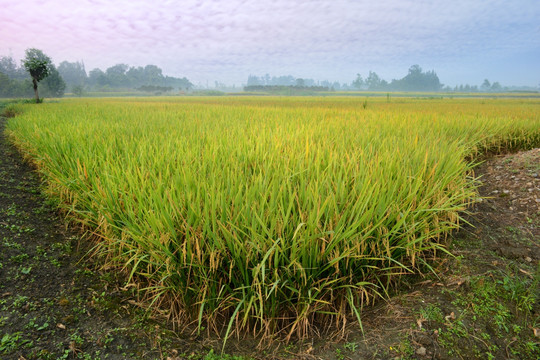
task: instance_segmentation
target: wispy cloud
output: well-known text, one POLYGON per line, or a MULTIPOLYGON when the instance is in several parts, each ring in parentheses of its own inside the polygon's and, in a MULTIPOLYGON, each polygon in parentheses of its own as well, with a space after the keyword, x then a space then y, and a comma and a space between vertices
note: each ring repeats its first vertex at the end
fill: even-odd
MULTIPOLYGON (((440 72, 461 65, 468 68, 491 57, 504 58, 519 54, 540 55, 540 2, 528 0, 511 1, 379 1, 328 0, 310 1, 275 0, 271 1, 126 1, 56 0, 44 1, 22 0, 17 2, 0 0, 0 56, 11 52, 20 58, 27 47, 40 47, 57 61, 84 59, 89 67, 107 67, 119 62, 126 62, 133 65, 158 64, 168 73, 190 77, 197 81, 206 79, 240 83, 251 73, 293 74, 318 78, 331 78, 350 81, 357 72, 366 72, 371 69, 393 77, 402 75, 413 62, 435 68, 440 72)), ((540 78, 539 67, 530 71, 540 78)))

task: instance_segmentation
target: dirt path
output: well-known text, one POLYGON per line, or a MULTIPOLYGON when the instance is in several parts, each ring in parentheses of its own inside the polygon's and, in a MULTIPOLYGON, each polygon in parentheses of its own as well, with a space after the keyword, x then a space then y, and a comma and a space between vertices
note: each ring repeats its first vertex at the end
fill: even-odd
MULTIPOLYGON (((437 275, 409 279, 389 301, 363 311, 364 336, 355 325, 346 330, 345 339, 337 343, 323 339, 287 344, 278 344, 263 351, 254 349, 255 341, 229 341, 227 352, 245 354, 242 358, 225 355, 225 359, 369 359, 540 359, 539 329, 540 325, 539 283, 540 275, 540 149, 495 157, 479 168, 478 172, 484 174, 481 195, 493 197, 477 204, 469 220, 472 224, 455 234, 451 251, 456 257, 443 257, 434 270, 437 275)), ((207 359, 218 359, 211 349, 219 349, 220 340, 204 337, 182 340, 164 327, 164 322, 153 322, 146 318, 129 292, 122 291, 110 274, 100 274, 87 259, 80 263, 85 246, 79 235, 66 229, 53 207, 39 192, 39 178, 6 140, 3 133, 5 119, 0 119, 0 359, 207 359)))

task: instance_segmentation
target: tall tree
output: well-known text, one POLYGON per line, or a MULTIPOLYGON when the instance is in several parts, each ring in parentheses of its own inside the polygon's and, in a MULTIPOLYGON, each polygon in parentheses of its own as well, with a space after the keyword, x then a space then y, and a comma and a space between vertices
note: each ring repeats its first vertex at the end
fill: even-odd
POLYGON ((33 48, 25 50, 26 57, 23 61, 23 65, 25 69, 29 72, 32 79, 36 103, 39 103, 38 83, 49 75, 52 63, 51 59, 40 50, 33 48))
POLYGON ((7 57, 0 57, 0 71, 6 75, 12 80, 23 80, 27 78, 27 74, 24 68, 18 67, 14 59, 11 56, 7 57))
POLYGON ((369 90, 378 90, 381 86, 381 80, 380 78, 375 72, 369 71, 368 77, 366 78, 365 83, 368 87, 369 90))
POLYGON ((403 78, 399 80, 392 80, 391 87, 396 90, 409 91, 440 91, 443 85, 441 84, 437 75, 433 70, 431 71, 423 72, 421 67, 418 65, 412 65, 409 69, 408 74, 403 78))
POLYGON ((104 72, 100 69, 99 68, 95 68, 89 72, 88 81, 89 82, 91 86, 104 87, 102 86, 108 85, 108 79, 104 72))
POLYGON ((87 75, 85 70, 84 63, 80 62, 72 62, 64 61, 59 64, 57 69, 60 75, 64 80, 69 88, 72 88, 76 86, 84 86, 87 80, 87 75))
POLYGON ((126 73, 130 67, 126 64, 117 64, 113 66, 106 69, 105 73, 107 77, 108 82, 110 86, 118 88, 122 87, 126 87, 126 88, 130 86, 129 79, 126 73))
POLYGON ((502 87, 500 83, 499 82, 495 82, 491 84, 491 90, 497 92, 498 92, 502 91, 502 87))
POLYGON ((359 90, 363 88, 365 83, 361 75, 359 74, 357 74, 357 78, 352 82, 352 86, 359 90))
POLYGON ((157 85, 162 83, 164 78, 162 73, 162 69, 161 69, 155 65, 146 65, 144 69, 145 81, 146 79, 147 84, 157 85))
POLYGON ((0 71, 0 97, 6 97, 11 95, 12 81, 6 74, 0 71))
POLYGON ((481 86, 481 89, 485 91, 487 91, 491 89, 491 84, 488 79, 485 79, 481 86))

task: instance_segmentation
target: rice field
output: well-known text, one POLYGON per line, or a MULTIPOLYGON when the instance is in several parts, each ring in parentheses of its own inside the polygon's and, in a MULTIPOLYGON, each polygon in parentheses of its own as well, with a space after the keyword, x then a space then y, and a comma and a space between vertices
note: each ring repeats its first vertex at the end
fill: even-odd
POLYGON ((9 120, 7 129, 12 140, 37 167, 45 180, 46 192, 76 221, 96 236, 96 250, 107 266, 123 270, 128 284, 137 286, 146 297, 150 307, 164 308, 175 321, 226 335, 250 331, 259 336, 305 336, 324 326, 340 328, 352 317, 359 321, 362 307, 387 294, 403 275, 428 271, 435 256, 445 251, 448 232, 459 227, 462 214, 476 197, 473 166, 487 152, 540 146, 540 99, 405 99, 241 97, 195 98, 70 99, 39 105, 15 105, 18 116, 9 120))

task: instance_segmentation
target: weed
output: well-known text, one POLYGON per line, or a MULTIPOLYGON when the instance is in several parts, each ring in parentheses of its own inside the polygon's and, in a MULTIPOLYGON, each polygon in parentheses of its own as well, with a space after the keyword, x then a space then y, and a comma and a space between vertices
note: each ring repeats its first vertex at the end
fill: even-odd
POLYGON ((63 252, 67 254, 71 253, 72 250, 71 245, 68 241, 63 241, 65 242, 59 242, 55 243, 50 247, 53 249, 59 249, 63 252))
POLYGON ((532 309, 538 297, 538 286, 540 278, 540 264, 539 264, 532 280, 528 278, 521 277, 516 275, 512 276, 507 275, 497 282, 504 290, 504 297, 508 300, 515 302, 517 307, 521 311, 526 311, 528 314, 532 309))
POLYGON ((402 339, 399 344, 398 347, 398 352, 403 356, 406 358, 410 358, 414 353, 414 348, 409 339, 402 339))
POLYGON ((7 237, 3 239, 3 244, 5 247, 14 249, 18 250, 22 250, 23 248, 24 247, 20 244, 15 242, 10 242, 7 237))
POLYGON ((14 224, 0 224, 0 227, 7 229, 13 233, 21 234, 26 233, 30 233, 36 230, 33 228, 32 228, 21 226, 14 224))
POLYGON ((249 360, 249 358, 245 358, 241 356, 236 356, 225 354, 217 354, 213 351, 215 350, 210 350, 204 357, 202 360, 249 360))
POLYGON ((9 207, 2 211, 8 216, 15 216, 17 213, 17 207, 15 203, 9 206, 9 207))
POLYGON ((106 294, 107 293, 103 292, 100 294, 94 293, 92 296, 92 303, 97 307, 105 308, 107 307, 108 301, 106 298, 106 294))
POLYGON ((76 274, 80 274, 84 276, 90 276, 94 275, 94 272, 92 270, 88 269, 78 269, 74 271, 76 274))
POLYGON ((105 337, 104 344, 107 345, 111 344, 114 340, 114 338, 111 334, 107 334, 105 337))
POLYGON ((62 265, 60 261, 58 259, 54 258, 50 257, 52 258, 49 258, 49 262, 54 266, 59 267, 63 266, 62 265))
POLYGON ((437 323, 443 323, 444 321, 444 315, 441 309, 435 304, 429 303, 428 305, 420 310, 420 313, 421 317, 429 321, 431 321, 437 323))
POLYGON ((37 256, 45 256, 47 254, 45 249, 42 246, 38 245, 35 249, 37 256))
POLYGON ((79 346, 83 344, 84 343, 84 339, 76 332, 70 335, 70 340, 75 343, 75 344, 79 346))
POLYGON ((52 306, 54 305, 54 301, 48 298, 43 298, 42 300, 43 304, 47 305, 48 306, 52 306))
POLYGON ((344 349, 345 349, 351 352, 356 352, 358 348, 358 344, 354 342, 348 342, 344 344, 344 349))
POLYGON ((12 306, 14 308, 20 308, 24 305, 28 304, 28 299, 30 299, 26 296, 21 295, 17 295, 14 299, 12 306))
POLYGON ((31 319, 30 319, 26 325, 23 327, 26 329, 31 329, 35 330, 40 331, 47 329, 49 327, 49 323, 46 321, 40 325, 39 324, 36 317, 35 317, 31 319))
POLYGON ((12 334, 7 333, 3 335, 3 336, 0 340, 0 354, 7 354, 16 350, 20 347, 24 345, 29 345, 30 341, 22 338, 22 332, 17 332, 12 334))

